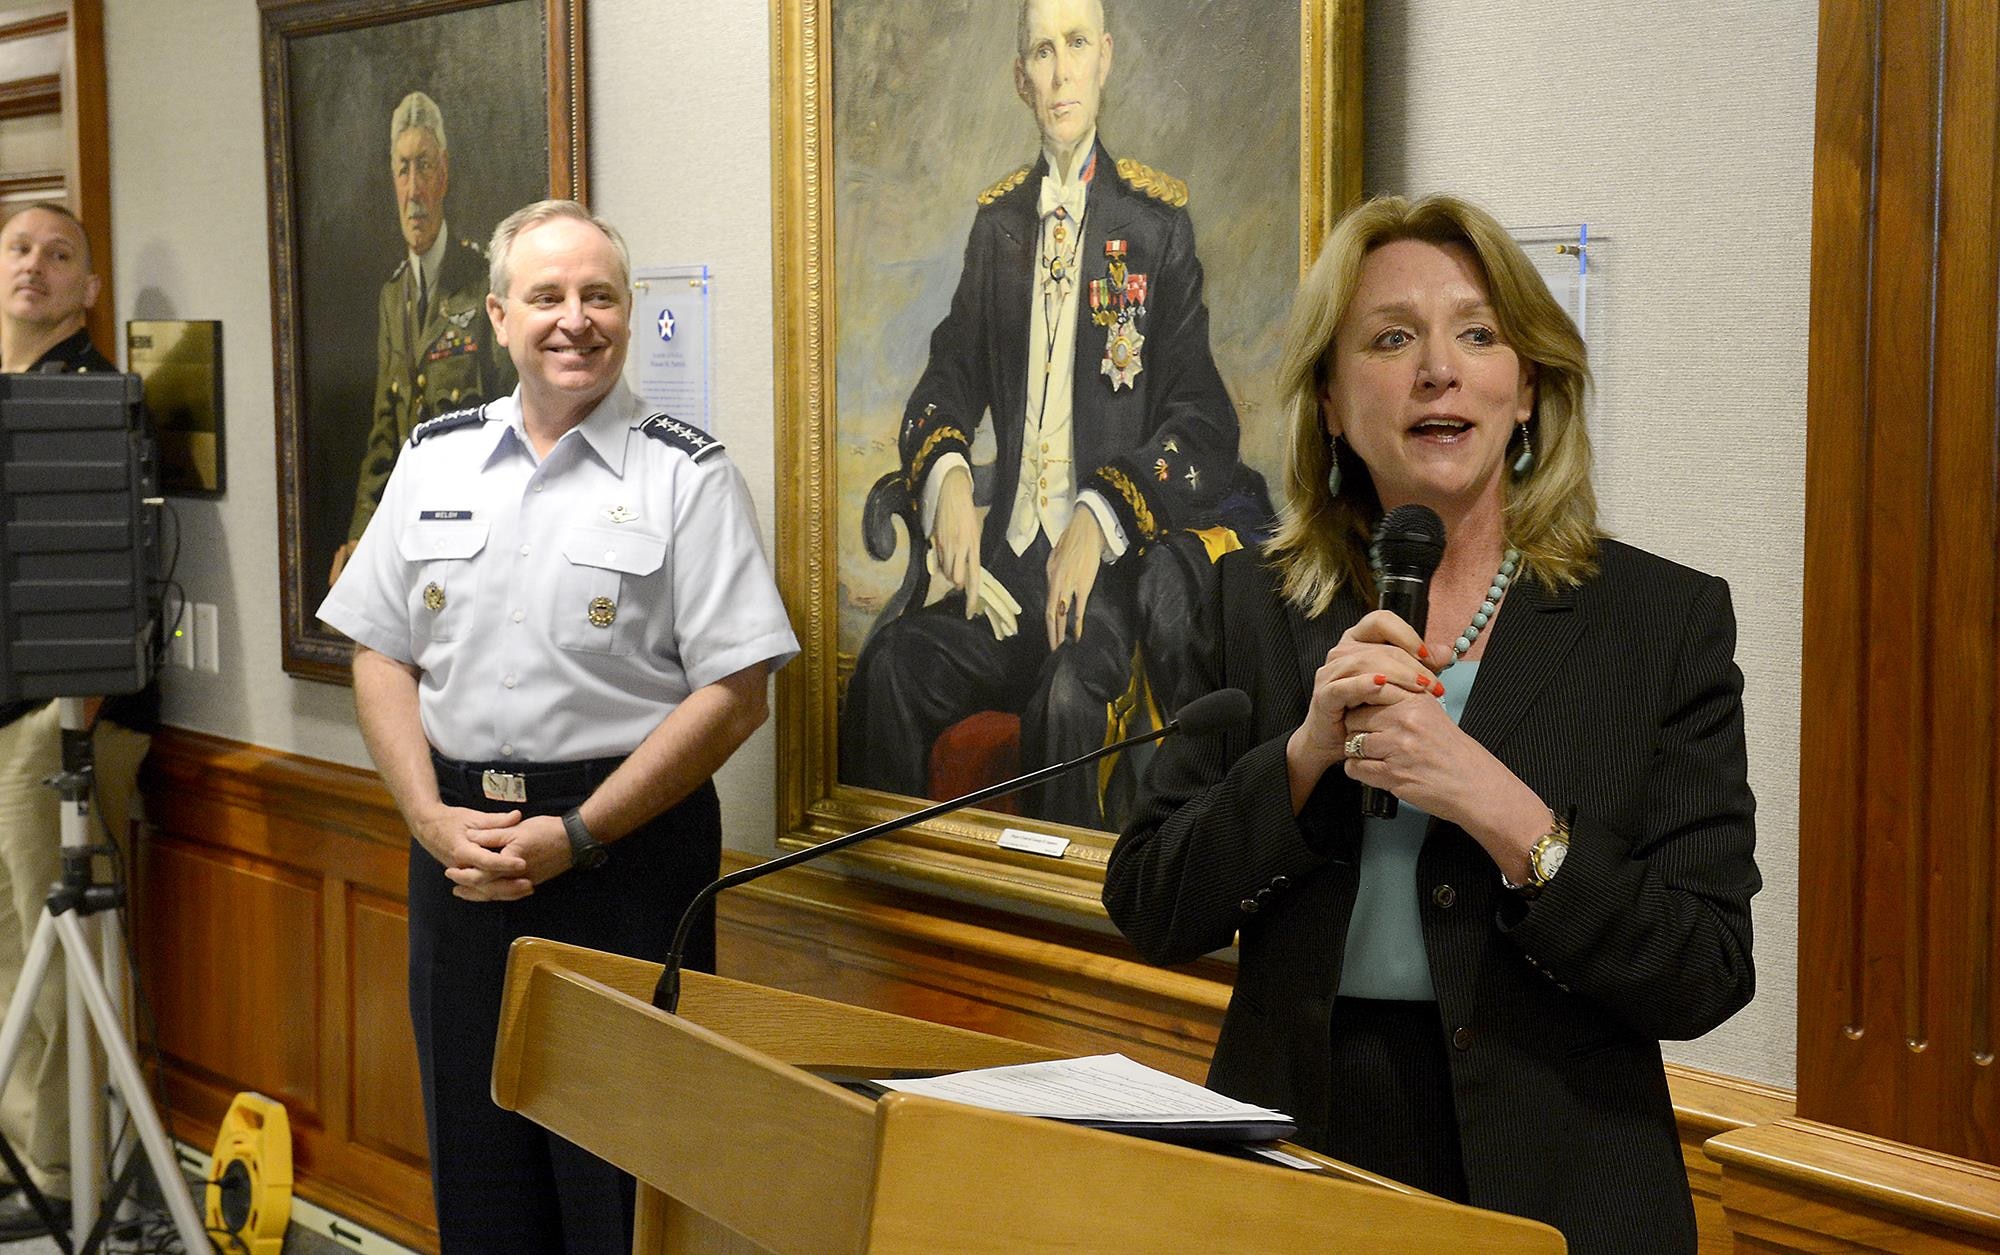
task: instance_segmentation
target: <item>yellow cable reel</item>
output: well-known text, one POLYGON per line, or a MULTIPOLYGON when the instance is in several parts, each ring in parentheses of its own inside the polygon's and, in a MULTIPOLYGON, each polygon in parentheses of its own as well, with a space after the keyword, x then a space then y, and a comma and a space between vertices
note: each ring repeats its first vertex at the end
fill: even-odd
POLYGON ((293 1175, 292 1148, 288 1119, 283 1104, 248 1090, 236 1096, 221 1125, 207 1180, 204 1222, 224 1255, 280 1255, 289 1219, 293 1175))

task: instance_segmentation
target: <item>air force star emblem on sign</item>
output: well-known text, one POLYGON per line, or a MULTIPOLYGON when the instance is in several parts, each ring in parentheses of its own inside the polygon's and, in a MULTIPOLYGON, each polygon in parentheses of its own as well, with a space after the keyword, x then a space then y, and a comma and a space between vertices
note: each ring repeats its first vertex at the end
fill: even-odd
POLYGON ((676 320, 671 309, 663 308, 658 315, 657 326, 659 337, 662 342, 669 342, 673 339, 676 329, 676 320))

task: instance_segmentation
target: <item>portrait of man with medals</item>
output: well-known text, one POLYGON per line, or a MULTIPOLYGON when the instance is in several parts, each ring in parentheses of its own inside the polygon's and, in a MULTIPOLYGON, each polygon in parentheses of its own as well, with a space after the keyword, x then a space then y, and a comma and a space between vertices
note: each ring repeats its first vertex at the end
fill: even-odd
MULTIPOLYGON (((1194 607, 1215 555, 1255 539, 1271 514, 1261 478, 1238 461, 1238 415, 1212 358, 1203 283, 1184 182, 1129 157, 1115 157, 1097 126, 1103 88, 1113 68, 1114 39, 1097 0, 1026 0, 1013 79, 1040 132, 1040 156, 981 192, 956 293, 931 338, 929 360, 905 406, 896 444, 928 571, 924 603, 878 619, 860 652, 840 715, 840 781, 917 796, 950 797, 971 781, 960 768, 969 717, 990 711, 1017 718, 1021 771, 1076 757, 1107 742, 1106 732, 1173 705, 1194 607), (995 453, 983 500, 976 501, 971 462, 974 439, 988 424, 995 453)), ((1021 796, 1024 814, 1092 828, 1116 827, 1123 812, 1113 773, 1071 772, 1021 796)))

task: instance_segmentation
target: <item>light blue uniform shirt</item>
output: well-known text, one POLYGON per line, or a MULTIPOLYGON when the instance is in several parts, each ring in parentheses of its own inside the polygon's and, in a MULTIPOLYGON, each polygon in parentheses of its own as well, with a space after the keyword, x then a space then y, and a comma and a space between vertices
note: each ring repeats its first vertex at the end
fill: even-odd
MULTIPOLYGON (((1389 820, 1364 819, 1358 894, 1349 925, 1338 992, 1341 996, 1388 1000, 1436 1000, 1420 924, 1421 891, 1417 881, 1417 861, 1432 816, 1407 802, 1400 802, 1396 818, 1389 820)), ((1460 722, 1479 663, 1461 660, 1439 676, 1446 690, 1442 701, 1454 724, 1460 722)))
POLYGON ((429 744, 449 758, 467 761, 565 762, 629 754, 690 693, 762 660, 781 667, 799 648, 764 555, 747 486, 720 446, 694 435, 665 440, 643 428, 652 412, 621 383, 539 460, 523 431, 518 392, 484 406, 484 421, 428 435, 403 449, 374 518, 318 617, 359 643, 419 670, 420 717, 429 744))

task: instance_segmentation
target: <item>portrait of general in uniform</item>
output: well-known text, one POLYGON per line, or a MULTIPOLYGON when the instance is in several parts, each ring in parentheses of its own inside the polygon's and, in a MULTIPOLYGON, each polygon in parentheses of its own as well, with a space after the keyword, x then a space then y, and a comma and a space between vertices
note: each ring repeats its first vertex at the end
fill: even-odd
MULTIPOLYGON (((1299 271, 1298 93, 1274 90, 1272 67, 1297 65, 1300 13, 1287 5, 1237 10, 1222 30, 1200 4, 1072 0, 924 5, 885 0, 835 7, 833 82, 838 266, 839 652, 843 675, 837 745, 839 783, 940 800, 1077 755, 1160 723, 1182 699, 1180 667, 1215 558, 1266 536, 1272 514, 1266 483, 1281 461, 1271 382, 1279 325, 1299 271), (896 59, 911 26, 954 30, 951 57, 896 59)), ((1017 814, 1052 822, 1112 830, 1122 821, 1142 759, 1129 751, 1122 760, 1060 776, 1018 797, 1017 814)))
POLYGON ((271 147, 291 203, 272 205, 281 292, 276 316, 281 372, 281 497, 285 512, 287 665, 325 660, 328 679, 344 673, 344 642, 309 615, 366 527, 398 454, 417 423, 504 395, 514 387, 513 371, 486 318, 487 240, 498 221, 515 206, 550 195, 568 152, 551 152, 551 95, 570 90, 550 77, 550 40, 568 37, 546 0, 424 9, 415 16, 389 11, 357 26, 350 7, 329 6, 316 24, 312 6, 286 11, 278 79, 267 56, 267 93, 281 92, 271 147))
POLYGON ((331 586, 371 519, 398 454, 419 422, 503 396, 513 388, 514 370, 484 314, 489 275, 486 243, 451 232, 445 203, 450 184, 450 153, 443 113, 429 93, 419 90, 407 93, 391 112, 388 133, 397 220, 407 251, 383 285, 377 309, 376 381, 368 437, 356 476, 354 509, 345 541, 337 551, 327 579, 331 586))

